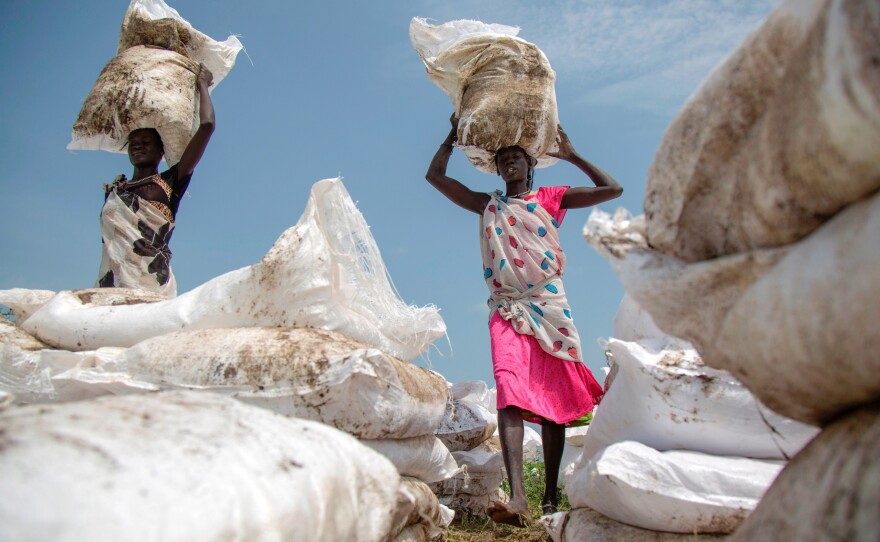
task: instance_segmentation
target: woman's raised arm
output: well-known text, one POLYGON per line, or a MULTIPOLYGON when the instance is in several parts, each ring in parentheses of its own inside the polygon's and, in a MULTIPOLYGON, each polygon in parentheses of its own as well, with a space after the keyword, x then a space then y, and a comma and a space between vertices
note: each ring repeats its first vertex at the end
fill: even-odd
POLYGON ((213 81, 213 73, 202 63, 197 80, 197 84, 199 95, 199 127, 187 145, 178 164, 178 176, 182 178, 192 174, 204 153, 215 127, 215 113, 208 89, 213 81))
POLYGON ((571 187, 565 193, 561 202, 561 208, 578 208, 589 207, 619 197, 623 192, 623 188, 607 173, 582 157, 573 147, 567 135, 560 126, 558 126, 559 144, 559 151, 550 155, 569 162, 576 166, 588 176, 596 187, 571 187))
POLYGON ((426 174, 426 180, 452 202, 464 208, 477 214, 482 214, 490 199, 488 194, 473 191, 458 181, 447 176, 446 172, 449 159, 452 153, 453 145, 457 137, 457 120, 454 115, 450 119, 452 127, 444 142, 439 147, 433 158, 426 174))

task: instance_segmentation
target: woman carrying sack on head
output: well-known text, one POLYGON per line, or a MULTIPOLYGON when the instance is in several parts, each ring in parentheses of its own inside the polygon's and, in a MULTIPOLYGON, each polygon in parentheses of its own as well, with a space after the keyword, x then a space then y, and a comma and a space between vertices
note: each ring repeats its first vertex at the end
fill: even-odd
POLYGON ((445 174, 458 132, 457 120, 453 114, 451 131, 434 156, 426 175, 428 182, 454 203, 480 216, 480 241, 485 279, 490 292, 489 305, 491 311, 489 324, 493 369, 497 390, 498 418, 502 452, 511 487, 511 497, 508 503, 496 502, 487 509, 487 514, 495 522, 521 526, 531 522, 524 489, 522 460, 523 420, 541 424, 545 464, 546 484, 542 505, 544 514, 557 512, 557 481, 564 444, 565 427, 584 423, 603 394, 602 388, 582 361, 580 342, 562 284, 565 256, 559 244, 558 229, 568 209, 588 207, 619 197, 623 190, 616 180, 577 154, 563 129, 557 127, 559 151, 549 155, 572 163, 587 175, 596 187, 551 186, 532 189, 536 159, 517 146, 501 148, 495 155, 495 166, 505 185, 505 192, 485 193, 474 191, 445 174))

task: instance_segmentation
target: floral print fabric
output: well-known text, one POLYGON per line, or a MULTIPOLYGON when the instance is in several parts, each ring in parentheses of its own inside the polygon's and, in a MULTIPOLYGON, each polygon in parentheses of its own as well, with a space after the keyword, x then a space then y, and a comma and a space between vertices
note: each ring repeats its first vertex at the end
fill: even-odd
POLYGON ((509 198, 494 192, 482 215, 480 235, 484 277, 490 292, 489 306, 493 315, 497 309, 500 316, 511 323, 517 333, 534 336, 544 351, 555 357, 569 361, 582 361, 579 336, 573 322, 562 282, 562 276, 565 264, 565 256, 559 244, 558 223, 536 199, 509 198))
POLYGON ((105 287, 137 288, 157 292, 170 298, 176 296, 176 282, 170 266, 171 252, 168 246, 175 224, 168 220, 166 214, 153 205, 143 205, 140 198, 130 192, 114 188, 108 195, 101 213, 102 259, 96 286, 105 287))

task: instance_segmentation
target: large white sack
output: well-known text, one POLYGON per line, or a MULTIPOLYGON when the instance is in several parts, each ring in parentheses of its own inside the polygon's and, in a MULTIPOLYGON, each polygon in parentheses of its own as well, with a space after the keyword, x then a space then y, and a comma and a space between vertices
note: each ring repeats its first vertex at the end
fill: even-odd
POLYGON ((788 464, 764 496, 757 508, 730 538, 730 542, 772 542, 784 540, 808 540, 816 542, 876 542, 880 537, 880 447, 880 408, 875 405, 857 410, 844 416, 829 426, 788 464))
POLYGON ((693 343, 703 356, 707 355, 706 348, 715 339, 720 322, 730 308, 753 282, 782 258, 789 248, 757 250, 690 264, 647 247, 644 216, 632 217, 625 209, 619 208, 612 216, 599 209, 593 209, 583 229, 583 234, 588 243, 608 261, 626 291, 641 308, 648 312, 656 326, 666 334, 693 343))
POLYGON ((435 434, 446 446, 451 452, 470 450, 491 437, 497 429, 497 417, 480 404, 466 400, 457 400, 453 399, 448 405, 439 427, 435 430, 435 434))
POLYGON ((24 403, 65 402, 90 398, 99 395, 154 391, 160 388, 150 385, 140 385, 119 381, 83 382, 68 377, 84 369, 98 367, 114 361, 123 349, 108 347, 95 351, 75 352, 47 349, 34 349, 24 347, 20 344, 8 343, 0 343, 0 389, 15 396, 15 402, 24 403))
POLYGON ((784 248, 757 250, 690 264, 647 248, 639 221, 620 212, 612 218, 600 211, 592 212, 583 233, 587 239, 610 263, 629 294, 645 309, 664 332, 692 341, 708 365, 730 371, 770 407, 784 415, 815 425, 825 423, 844 410, 877 396, 880 385, 880 367, 876 356, 865 355, 880 350, 880 340, 872 324, 880 319, 880 305, 868 302, 880 288, 880 196, 876 196, 847 208, 810 235, 784 248))
POLYGON ((181 330, 267 326, 312 327, 336 331, 405 360, 415 359, 437 338, 445 334, 445 325, 435 306, 418 307, 406 305, 396 294, 368 225, 339 179, 327 179, 313 185, 307 206, 297 225, 284 232, 260 263, 224 274, 174 299, 143 305, 96 306, 78 297, 76 292, 60 292, 20 325, 25 330, 47 343, 64 350, 93 350, 103 346, 131 346, 145 339, 181 330))
POLYGON ((465 493, 459 493, 452 495, 440 495, 439 498, 440 503, 455 511, 457 514, 484 517, 486 516, 486 511, 492 503, 501 502, 505 503, 509 501, 509 496, 499 487, 484 495, 472 495, 465 493))
POLYGON ((402 439, 361 439, 361 443, 388 458, 397 469, 401 475, 416 478, 426 483, 439 482, 455 475, 462 471, 449 450, 439 439, 432 435, 426 435, 402 439))
POLYGON ((440 503, 437 497, 423 481, 409 477, 402 477, 400 483, 400 488, 398 500, 398 512, 393 520, 390 533, 394 540, 435 540, 441 538, 445 530, 449 525, 454 517, 454 512, 440 503), (403 533, 407 528, 414 526, 420 526, 421 530, 403 533))
POLYGON ((224 42, 215 41, 194 28, 162 0, 132 0, 123 20, 117 55, 106 65, 86 99, 73 127, 69 150, 102 150, 119 153, 126 152, 125 145, 129 132, 141 128, 155 128, 162 138, 166 162, 170 165, 177 163, 198 125, 198 96, 196 82, 200 70, 199 63, 204 63, 212 72, 214 79, 209 91, 213 90, 234 66, 236 56, 243 46, 235 36, 231 36, 224 42))
POLYGON ((136 45, 152 45, 175 51, 188 57, 197 63, 203 63, 212 72, 213 78, 211 89, 215 88, 228 74, 234 66, 237 55, 243 47, 238 38, 231 34, 223 43, 213 39, 192 27, 190 23, 181 17, 177 11, 162 0, 132 0, 124 16, 120 34, 117 53, 136 45))
POLYGON ((799 450, 817 433, 818 429, 778 415, 759 402, 746 387, 727 372, 706 367, 696 352, 685 343, 668 343, 664 340, 643 341, 638 343, 622 341, 612 338, 608 345, 618 368, 617 376, 597 408, 589 430, 584 437, 584 456, 588 459, 604 448, 618 441, 633 440, 662 451, 680 449, 698 451, 711 454, 771 459, 788 459, 799 450))
POLYGON ((574 472, 577 465, 583 453, 583 446, 578 446, 566 444, 564 448, 557 477, 557 482, 558 486, 563 488, 567 485, 567 481, 574 472))
POLYGON ((0 494, 0 539, 24 541, 209 540, 271 541, 282 540, 386 540, 398 501, 399 475, 389 461, 342 432, 315 422, 291 419, 215 394, 174 392, 114 397, 65 404, 24 406, 0 411, 0 433, 5 434, 0 452, 0 494))
POLYGON ((880 3, 867 0, 784 0, 759 28, 711 74, 666 131, 648 175, 645 200, 648 239, 652 248, 688 261, 698 261, 757 248, 779 246, 799 240, 849 204, 880 189, 880 74, 876 63, 880 48, 880 3))
POLYGON ((200 71, 199 65, 190 59, 173 51, 137 45, 122 51, 105 66, 85 100, 72 129, 72 141, 66 146, 70 150, 104 150, 112 152, 125 152, 128 135, 135 129, 152 128, 157 130, 162 140, 165 161, 171 166, 177 163, 198 126, 198 98, 196 82, 200 71))
POLYGON ((453 452, 452 454, 459 466, 464 467, 464 472, 458 474, 453 477, 438 483, 431 484, 432 490, 438 495, 456 495, 462 493, 472 495, 486 495, 500 487, 504 476, 504 469, 503 458, 500 452, 500 447, 491 440, 487 440, 472 450, 453 452))
POLYGON ((496 150, 517 144, 538 160, 537 168, 551 165, 558 160, 546 154, 556 151, 558 116, 554 86, 555 74, 543 52, 535 45, 517 37, 519 28, 470 20, 457 20, 438 25, 428 24, 425 19, 415 18, 410 23, 410 39, 426 67, 427 74, 451 99, 454 111, 459 120, 457 145, 462 149, 476 168, 491 174, 498 172, 494 161, 496 150))
POLYGON ((782 414, 813 424, 825 424, 847 411, 880 398, 880 336, 877 325, 880 320, 880 194, 871 199, 851 206, 794 246, 784 258, 743 293, 726 314, 715 341, 708 346, 707 361, 732 372, 767 405, 782 414))
POLYGON ((542 517, 539 521, 544 527, 554 542, 696 542, 704 540, 719 540, 726 539, 726 535, 718 535, 702 533, 697 537, 693 534, 667 533, 647 530, 620 523, 588 508, 579 508, 568 511, 542 517))
POLYGON ((565 490, 572 508, 588 507, 623 523, 651 530, 687 533, 731 533, 756 505, 782 468, 784 462, 709 455, 690 451, 674 451, 660 452, 637 442, 623 441, 608 446, 587 461, 586 453, 569 478, 565 490))
POLYGON ((445 379, 437 373, 394 358, 335 332, 308 328, 249 328, 193 330, 173 333, 148 339, 122 352, 112 361, 93 367, 77 367, 56 377, 70 385, 92 386, 97 394, 103 394, 106 386, 126 384, 133 391, 155 389, 196 389, 228 394, 242 401, 286 415, 320 421, 364 439, 405 438, 432 434, 442 419, 447 399, 445 379))

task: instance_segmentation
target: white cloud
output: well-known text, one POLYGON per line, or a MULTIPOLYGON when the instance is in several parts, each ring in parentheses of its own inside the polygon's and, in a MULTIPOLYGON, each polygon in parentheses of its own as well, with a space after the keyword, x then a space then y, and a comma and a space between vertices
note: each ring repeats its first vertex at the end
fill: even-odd
MULTIPOLYGON (((581 88, 585 100, 601 104, 628 105, 664 113, 677 110, 711 70, 725 58, 766 16, 776 4, 775 0, 551 0, 528 2, 523 0, 487 0, 469 8, 467 17, 521 26, 520 36, 539 45, 549 58, 561 81, 581 88)), ((452 2, 437 6, 436 18, 443 21, 463 17, 452 2)))

